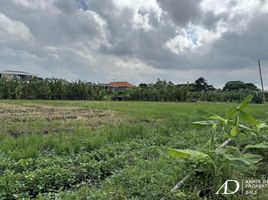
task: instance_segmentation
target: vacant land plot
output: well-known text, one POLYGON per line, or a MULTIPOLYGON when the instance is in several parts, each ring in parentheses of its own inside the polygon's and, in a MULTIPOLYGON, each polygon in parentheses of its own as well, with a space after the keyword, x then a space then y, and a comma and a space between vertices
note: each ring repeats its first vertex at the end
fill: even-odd
MULTIPOLYGON (((226 197, 220 196, 213 198, 203 192, 209 189, 203 181, 211 179, 201 174, 191 177, 182 187, 180 191, 173 193, 169 192, 178 181, 187 175, 190 171, 186 164, 168 156, 166 152, 168 147, 181 148, 201 149, 210 137, 208 129, 198 129, 192 126, 191 122, 202 119, 202 115, 197 111, 198 109, 210 111, 220 114, 224 113, 233 104, 203 103, 168 103, 134 102, 98 102, 76 101, 1 101, 0 106, 0 199, 25 199, 29 198, 36 199, 200 199, 204 198, 221 199, 268 199, 266 195, 268 188, 261 190, 257 196, 249 196, 239 195, 226 197)), ((261 105, 251 105, 248 111, 258 118, 266 122, 267 116, 266 109, 261 105)), ((252 177, 268 179, 268 173, 265 167, 256 174, 245 173, 242 177, 240 174, 230 179, 252 177)))
POLYGON ((78 107, 59 107, 44 105, 23 104, 19 105, 12 105, 8 104, 0 103, 0 121, 4 122, 1 128, 1 133, 9 133, 10 135, 17 136, 23 134, 42 133, 47 134, 51 133, 68 132, 75 132, 77 128, 88 128, 95 129, 106 124, 117 124, 125 118, 119 116, 117 113, 111 111, 103 110, 99 110, 89 109, 78 107))

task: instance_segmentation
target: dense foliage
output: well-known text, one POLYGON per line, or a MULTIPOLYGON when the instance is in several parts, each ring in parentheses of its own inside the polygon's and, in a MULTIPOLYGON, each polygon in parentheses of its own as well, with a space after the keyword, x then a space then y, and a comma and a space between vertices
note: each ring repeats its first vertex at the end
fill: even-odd
POLYGON ((253 103, 262 103, 262 95, 259 89, 253 83, 246 83, 239 81, 231 81, 226 83, 223 89, 215 89, 213 85, 209 85, 205 79, 201 77, 193 83, 183 84, 176 84, 158 79, 155 83, 147 84, 143 83, 136 87, 126 90, 128 91, 113 92, 106 87, 101 85, 82 81, 70 82, 60 79, 42 79, 36 78, 30 81, 10 80, 0 79, 0 99, 32 99, 55 100, 123 100, 150 101, 166 101, 189 102, 199 101, 220 102, 239 102, 249 95, 254 95, 253 103))
MULTIPOLYGON (((155 83, 149 84, 140 84, 139 87, 134 88, 118 95, 124 97, 124 99, 132 100, 153 101, 168 101, 189 102, 198 101, 221 102, 240 102, 249 95, 253 95, 253 103, 262 103, 262 95, 259 89, 255 85, 251 83, 247 83, 239 82, 240 84, 239 86, 236 81, 227 82, 223 89, 216 89, 211 85, 208 84, 204 78, 198 78, 195 83, 183 84, 176 84, 169 82, 159 80, 155 83)), ((268 96, 267 92, 266 95, 268 96)))
POLYGON ((60 79, 43 79, 35 78, 30 81, 11 80, 1 79, 0 82, 0 99, 32 99, 55 100, 103 100, 107 92, 104 88, 99 85, 94 84, 89 82, 78 81, 74 82, 68 82, 64 80, 60 79))
POLYGON ((261 163, 266 164, 267 157, 263 152, 268 150, 268 142, 266 133, 261 130, 268 128, 267 124, 260 121, 255 118, 245 110, 252 99, 252 96, 248 96, 240 105, 234 107, 229 110, 226 118, 210 112, 202 111, 207 116, 207 120, 193 122, 194 125, 201 127, 211 127, 211 137, 204 145, 201 151, 185 149, 168 149, 169 155, 184 161, 188 163, 189 167, 193 170, 191 174, 187 175, 185 179, 198 173, 202 172, 207 178, 203 178, 204 185, 207 184, 207 188, 204 188, 202 192, 202 197, 215 197, 219 195, 218 191, 215 195, 216 187, 229 177, 233 177, 238 175, 247 174, 258 173, 258 167, 261 163))

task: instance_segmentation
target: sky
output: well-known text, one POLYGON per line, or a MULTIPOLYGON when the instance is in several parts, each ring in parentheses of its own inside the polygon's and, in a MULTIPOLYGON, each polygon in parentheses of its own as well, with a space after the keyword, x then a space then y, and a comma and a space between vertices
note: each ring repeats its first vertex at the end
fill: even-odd
POLYGON ((261 59, 265 87, 268 88, 268 0, 129 0, 0 0, 0 70, 19 70, 33 73, 43 77, 52 77, 63 78, 71 81, 80 80, 102 83, 113 81, 128 81, 134 84, 155 82, 158 78, 179 83, 193 82, 199 77, 204 77, 209 83, 217 87, 222 87, 226 81, 237 80, 254 83, 260 86, 257 59, 261 59))

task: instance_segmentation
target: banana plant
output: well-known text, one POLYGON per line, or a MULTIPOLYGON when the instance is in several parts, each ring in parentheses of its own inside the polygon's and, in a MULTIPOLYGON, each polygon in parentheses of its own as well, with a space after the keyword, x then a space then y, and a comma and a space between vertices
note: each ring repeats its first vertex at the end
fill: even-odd
MULTIPOLYGON (((206 111, 199 111, 206 115, 207 119, 204 121, 197 121, 192 123, 196 126, 203 127, 211 127, 210 135, 210 140, 204 145, 204 149, 201 151, 185 149, 175 149, 169 148, 167 153, 171 156, 184 161, 190 165, 193 173, 199 171, 206 173, 211 173, 212 170, 215 178, 224 174, 225 169, 231 167, 239 170, 250 169, 256 169, 256 164, 262 161, 263 157, 261 155, 252 153, 254 149, 268 149, 268 142, 258 143, 260 141, 251 139, 259 135, 262 129, 268 128, 268 125, 259 121, 246 111, 245 111, 254 96, 249 95, 242 103, 232 108, 227 113, 227 117, 223 117, 214 113, 206 111), (253 141, 257 143, 244 145, 240 144, 239 138, 242 133, 245 134, 248 141, 253 141), (220 143, 218 138, 225 138, 225 141, 220 143), (230 141, 234 141, 231 146, 230 141)), ((177 184, 172 190, 174 193, 174 188, 178 189, 177 184)), ((188 179, 191 176, 187 175, 188 179)))

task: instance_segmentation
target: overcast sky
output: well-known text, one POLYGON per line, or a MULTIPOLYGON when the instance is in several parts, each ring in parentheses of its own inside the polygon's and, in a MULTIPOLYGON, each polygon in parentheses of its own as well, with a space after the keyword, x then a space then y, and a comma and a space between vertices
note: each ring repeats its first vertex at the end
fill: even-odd
POLYGON ((135 84, 142 82, 155 82, 157 78, 170 80, 176 83, 183 83, 196 80, 200 76, 205 77, 209 83, 219 87, 229 80, 240 80, 259 84, 259 77, 257 65, 258 57, 262 60, 265 87, 268 88, 268 0, 263 0, 0 0, 0 70, 21 70, 38 74, 43 77, 56 77, 71 80, 79 79, 96 82, 105 82, 125 80, 135 84))

